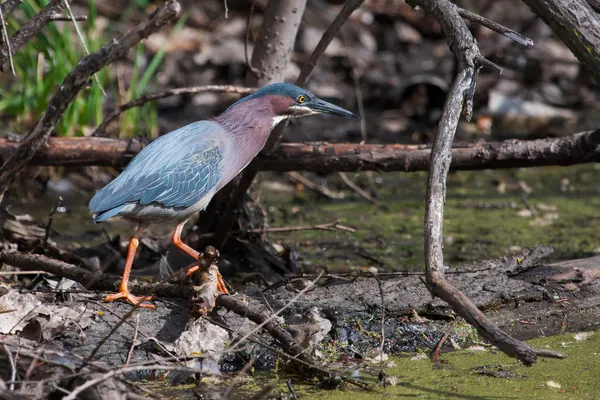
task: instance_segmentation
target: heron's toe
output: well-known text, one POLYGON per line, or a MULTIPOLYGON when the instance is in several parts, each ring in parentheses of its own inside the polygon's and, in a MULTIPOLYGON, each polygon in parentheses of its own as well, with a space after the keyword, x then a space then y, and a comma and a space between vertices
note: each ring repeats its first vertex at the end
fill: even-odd
POLYGON ((135 306, 142 308, 155 309, 156 307, 155 305, 142 303, 144 302, 153 300, 155 296, 135 296, 127 291, 121 291, 107 296, 103 299, 107 302, 123 299, 129 303, 135 306))

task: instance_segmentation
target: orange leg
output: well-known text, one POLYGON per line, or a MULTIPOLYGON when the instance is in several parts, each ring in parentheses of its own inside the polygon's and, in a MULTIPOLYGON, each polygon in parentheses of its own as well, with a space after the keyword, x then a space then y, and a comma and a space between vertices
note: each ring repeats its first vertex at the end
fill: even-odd
MULTIPOLYGON (((200 257, 200 253, 195 250, 186 244, 181 240, 181 234, 184 226, 187 221, 184 221, 178 225, 173 233, 172 238, 172 243, 179 249, 192 257, 198 261, 200 257)), ((217 289, 220 293, 225 294, 229 294, 222 277, 218 271, 217 276, 218 280, 217 285, 217 289)), ((194 266, 188 269, 187 274, 189 276, 199 270, 199 266, 194 266)))
POLYGON ((123 299, 135 306, 143 308, 157 308, 154 305, 141 303, 141 302, 152 300, 154 296, 141 296, 143 297, 133 296, 128 289, 128 284, 130 273, 135 255, 139 244, 139 241, 137 237, 138 231, 130 238, 129 243, 126 261, 125 268, 119 290, 117 293, 105 297, 104 301, 113 301, 119 299, 123 299))

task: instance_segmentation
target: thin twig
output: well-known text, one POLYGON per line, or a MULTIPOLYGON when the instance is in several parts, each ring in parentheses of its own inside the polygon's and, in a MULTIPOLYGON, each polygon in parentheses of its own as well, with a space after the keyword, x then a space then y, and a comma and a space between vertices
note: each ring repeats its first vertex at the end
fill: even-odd
POLYGON ((325 51, 341 27, 353 12, 360 7, 364 0, 347 0, 338 14, 335 19, 325 32, 306 63, 303 67, 299 76, 296 81, 297 86, 303 86, 313 72, 325 51))
POLYGON ((370 202, 374 204, 383 210, 389 210, 388 206, 372 196, 355 183, 343 172, 338 172, 339 176, 346 185, 353 190, 362 197, 370 202))
POLYGON ((448 338, 449 336, 448 332, 445 332, 438 342, 434 350, 432 357, 432 362, 434 363, 438 363, 439 361, 440 352, 443 345, 448 338))
POLYGON ((225 19, 228 19, 228 11, 229 11, 228 7, 227 0, 223 0, 224 4, 225 12, 225 19))
POLYGON ((291 379, 288 379, 286 383, 286 384, 291 395, 293 400, 295 400, 298 398, 295 390, 292 384, 292 383, 291 379))
POLYGON ((62 196, 59 196, 54 206, 51 210, 48 216, 48 221, 46 225, 45 231, 44 238, 42 242, 42 246, 45 248, 47 247, 48 241, 50 237, 52 224, 53 222, 54 216, 58 209, 61 205, 63 200, 62 196))
MULTIPOLYGON (((12 56, 12 52, 10 44, 10 38, 9 38, 3 12, 1 6, 0 9, 0 22, 2 25, 2 34, 3 40, 6 46, 6 52, 7 50, 10 65, 12 74, 14 76, 16 75, 15 70, 14 64, 12 56)), ((1 64, 0 67, 1 69, 1 64)))
POLYGON ((45 274, 48 272, 41 270, 35 270, 31 271, 0 271, 0 276, 4 276, 23 275, 28 275, 41 274, 45 274))
POLYGON ((11 381, 10 386, 9 388, 11 392, 14 391, 14 383, 16 379, 16 369, 15 362, 10 351, 7 346, 3 344, 3 348, 8 358, 11 369, 11 381))
POLYGON ((72 22, 73 20, 78 21, 85 21, 89 18, 88 17, 87 15, 80 15, 66 16, 59 13, 54 14, 50 15, 49 20, 57 22, 61 21, 65 21, 72 22))
POLYGON ((342 194, 334 192, 326 186, 319 185, 313 182, 309 179, 305 177, 297 171, 291 171, 287 173, 287 177, 294 182, 300 183, 305 186, 330 199, 338 200, 343 198, 342 194))
POLYGON ((385 339, 385 312, 386 308, 385 303, 385 298, 382 283, 377 274, 371 272, 372 275, 376 280, 379 289, 381 301, 381 333, 379 355, 380 358, 379 363, 381 373, 383 373, 383 359, 385 339))
POLYGON ((131 359, 136 344, 139 328, 140 317, 140 313, 136 314, 136 321, 133 339, 132 338, 132 343, 128 353, 126 361, 124 365, 127 367, 131 359))
POLYGON ((170 89, 165 91, 144 95, 120 106, 107 116, 95 130, 91 136, 102 136, 106 131, 108 124, 114 120, 125 111, 134 107, 138 107, 147 103, 153 101, 168 97, 186 94, 194 94, 204 92, 221 92, 241 94, 248 94, 252 93, 257 89, 228 85, 207 85, 205 86, 199 86, 178 88, 170 89))
POLYGON ((248 51, 248 45, 251 27, 251 19, 254 11, 255 3, 256 0, 252 0, 250 10, 248 16, 247 22, 246 33, 244 43, 244 51, 246 64, 249 69, 255 74, 258 74, 258 72, 252 65, 249 58, 248 51))
POLYGON ((496 22, 474 13, 468 10, 458 7, 457 6, 457 10, 460 16, 464 18, 477 23, 503 35, 512 40, 526 47, 530 47, 534 46, 533 40, 519 33, 496 22))
MULTIPOLYGON (((66 8, 75 28, 78 37, 85 51, 86 55, 89 55, 90 53, 82 33, 80 29, 74 14, 71 9, 70 4, 68 0, 63 0, 66 8)), ((94 79, 104 97, 108 97, 105 92, 99 81, 98 75, 94 73, 94 79)))

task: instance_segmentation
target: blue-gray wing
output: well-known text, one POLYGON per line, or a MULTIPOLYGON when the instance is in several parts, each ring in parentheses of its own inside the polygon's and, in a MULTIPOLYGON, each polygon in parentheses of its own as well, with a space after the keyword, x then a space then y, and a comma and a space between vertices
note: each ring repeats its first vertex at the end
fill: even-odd
POLYGON ((222 139, 223 129, 218 123, 207 121, 199 121, 162 136, 151 143, 136 156, 119 176, 95 195, 90 202, 90 210, 97 214, 130 203, 148 204, 156 203, 169 207, 188 207, 194 204, 216 187, 222 175, 224 143, 222 139))

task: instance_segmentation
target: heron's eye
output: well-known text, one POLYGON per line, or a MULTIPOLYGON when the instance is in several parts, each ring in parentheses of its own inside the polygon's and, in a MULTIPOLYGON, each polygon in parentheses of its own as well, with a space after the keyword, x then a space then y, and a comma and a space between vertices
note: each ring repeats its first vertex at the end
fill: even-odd
POLYGON ((297 102, 301 104, 305 102, 307 98, 305 97, 307 96, 301 95, 297 98, 297 102))

